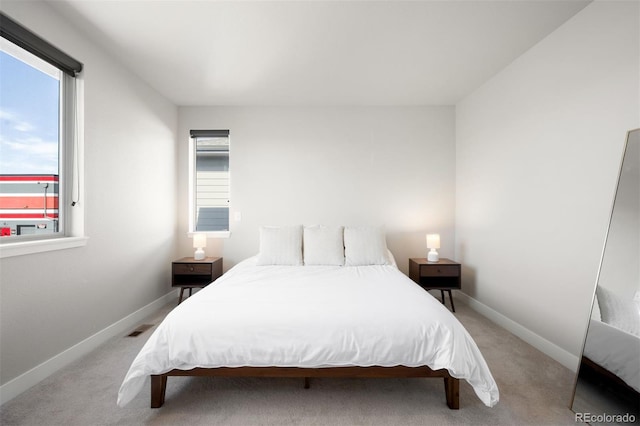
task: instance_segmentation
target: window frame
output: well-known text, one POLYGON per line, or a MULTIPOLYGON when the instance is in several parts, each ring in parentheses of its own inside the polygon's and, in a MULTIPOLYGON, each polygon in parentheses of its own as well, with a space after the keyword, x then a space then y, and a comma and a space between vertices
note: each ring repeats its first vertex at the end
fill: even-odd
MULTIPOLYGON (((195 231, 196 221, 196 184, 197 180, 196 159, 196 142, 198 137, 226 137, 229 141, 229 149, 228 154, 230 163, 231 151, 230 134, 229 130, 190 130, 189 141, 188 169, 189 173, 188 186, 188 237, 192 237, 196 234, 204 234, 209 238, 229 238, 231 234, 231 219, 230 214, 228 220, 228 230, 224 231, 195 231)), ((231 210, 231 184, 229 184, 229 213, 231 210)), ((230 173, 230 165, 229 167, 229 175, 230 173)))
POLYGON ((47 234, 1 237, 0 242, 0 258, 85 246, 88 239, 84 235, 84 210, 80 198, 80 177, 83 171, 82 154, 82 115, 83 83, 80 75, 83 65, 16 22, 4 14, 0 12, 0 36, 4 51, 40 71, 47 73, 42 67, 38 66, 38 61, 44 61, 44 66, 56 68, 60 72, 59 85, 59 96, 58 179, 59 183, 58 202, 58 232, 47 234))

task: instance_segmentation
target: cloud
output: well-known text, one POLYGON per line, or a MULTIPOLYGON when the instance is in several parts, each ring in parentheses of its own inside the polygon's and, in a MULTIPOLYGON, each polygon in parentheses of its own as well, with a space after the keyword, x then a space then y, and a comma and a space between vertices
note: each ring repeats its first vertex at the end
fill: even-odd
POLYGON ((10 127, 20 132, 32 132, 36 128, 28 122, 21 119, 11 112, 0 109, 0 120, 8 123, 10 127))
POLYGON ((42 157, 53 157, 57 159, 58 153, 58 145, 57 141, 52 142, 50 141, 45 141, 37 137, 30 137, 20 140, 16 140, 8 141, 3 138, 0 138, 0 142, 4 155, 4 150, 8 149, 9 151, 20 152, 30 155, 36 155, 42 157))
POLYGON ((0 108, 0 174, 57 174, 59 169, 59 152, 57 139, 49 140, 37 133, 37 128, 19 115, 5 109, 0 108))
POLYGON ((23 138, 8 139, 5 134, 0 134, 0 174, 34 174, 38 173, 51 174, 58 174, 58 145, 57 141, 46 141, 38 137, 30 136, 23 138))

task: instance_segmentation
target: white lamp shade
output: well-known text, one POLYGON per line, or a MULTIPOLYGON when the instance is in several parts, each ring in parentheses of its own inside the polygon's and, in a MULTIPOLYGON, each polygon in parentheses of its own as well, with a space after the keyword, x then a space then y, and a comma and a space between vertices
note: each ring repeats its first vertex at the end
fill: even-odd
POLYGON ((195 234, 193 238, 193 247, 196 248, 202 248, 206 247, 206 235, 204 234, 195 234))
POLYGON ((427 234, 426 236, 426 240, 427 248, 436 248, 434 249, 440 248, 440 235, 438 234, 427 234))

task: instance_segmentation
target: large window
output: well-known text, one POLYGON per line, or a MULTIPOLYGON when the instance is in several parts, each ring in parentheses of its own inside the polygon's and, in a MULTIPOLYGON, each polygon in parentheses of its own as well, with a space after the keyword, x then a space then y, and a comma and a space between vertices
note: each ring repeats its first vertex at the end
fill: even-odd
POLYGON ((75 201, 72 195, 75 110, 75 74, 81 71, 82 65, 4 15, 0 15, 0 242, 43 239, 68 235, 68 221, 70 207, 75 201))
POLYGON ((191 151, 192 155, 191 166, 191 211, 190 232, 229 232, 229 134, 229 130, 191 130, 191 151))

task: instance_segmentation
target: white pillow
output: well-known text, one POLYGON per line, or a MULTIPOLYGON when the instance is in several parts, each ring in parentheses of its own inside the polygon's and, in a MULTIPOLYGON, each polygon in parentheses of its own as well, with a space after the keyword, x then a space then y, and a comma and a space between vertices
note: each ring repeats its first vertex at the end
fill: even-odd
POLYGON ((304 265, 333 265, 342 266, 345 262, 343 234, 343 226, 338 226, 330 227, 317 225, 304 227, 303 242, 304 265))
POLYGON ((345 258, 345 266, 352 266, 381 265, 389 264, 388 251, 383 229, 378 227, 345 227, 344 232, 345 258))
POLYGON ((636 303, 632 299, 627 300, 619 296, 612 291, 597 285, 596 293, 601 315, 602 321, 621 330, 640 336, 640 314, 636 303))
POLYGON ((260 251, 257 258, 257 265, 302 265, 302 226, 285 226, 281 227, 267 226, 260 227, 260 251))

